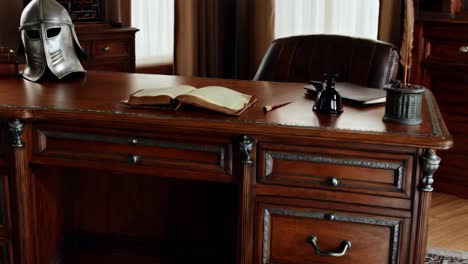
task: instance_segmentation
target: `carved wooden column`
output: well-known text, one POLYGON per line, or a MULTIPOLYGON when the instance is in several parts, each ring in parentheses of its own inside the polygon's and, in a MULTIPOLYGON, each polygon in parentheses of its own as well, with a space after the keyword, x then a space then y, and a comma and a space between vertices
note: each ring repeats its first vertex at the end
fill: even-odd
POLYGON ((12 148, 10 152, 11 161, 10 176, 12 185, 11 185, 13 194, 12 201, 13 216, 15 220, 12 222, 15 224, 13 227, 16 239, 14 244, 15 250, 15 263, 28 264, 35 263, 34 246, 33 242, 34 238, 32 208, 33 210, 32 199, 32 183, 31 174, 28 166, 31 153, 31 128, 30 124, 25 125, 21 120, 16 119, 9 123, 10 140, 10 144, 12 148))
POLYGON ((418 217, 416 241, 417 241, 416 246, 415 260, 414 263, 419 264, 423 264, 425 261, 425 257, 427 244, 428 224, 429 219, 428 214, 429 209, 430 209, 432 193, 433 189, 432 185, 434 182, 433 175, 438 168, 441 162, 441 158, 435 154, 434 150, 430 149, 426 149, 423 154, 420 158, 420 169, 422 173, 422 177, 418 189, 420 190, 419 195, 419 208, 417 217, 418 217))
POLYGON ((238 264, 251 264, 253 260, 253 240, 254 210, 253 206, 254 202, 254 190, 255 184, 254 165, 254 161, 251 157, 255 143, 253 138, 244 135, 239 138, 239 144, 242 166, 242 173, 240 193, 239 241, 239 257, 238 264))

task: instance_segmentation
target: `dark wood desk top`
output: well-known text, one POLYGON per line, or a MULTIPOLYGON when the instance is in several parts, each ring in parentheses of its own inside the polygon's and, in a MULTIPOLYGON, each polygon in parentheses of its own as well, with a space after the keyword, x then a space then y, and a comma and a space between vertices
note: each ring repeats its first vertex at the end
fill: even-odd
POLYGON ((112 124, 123 123, 137 126, 172 126, 195 129, 212 129, 219 132, 279 135, 289 135, 299 137, 319 137, 331 140, 357 141, 390 145, 403 145, 428 148, 446 149, 452 146, 452 141, 431 92, 427 92, 423 107, 423 124, 414 126, 406 126, 383 122, 384 105, 360 107, 346 104, 344 113, 336 117, 316 113, 311 110, 315 100, 304 95, 303 83, 284 83, 262 82, 153 75, 94 72, 89 72, 85 79, 57 81, 48 81, 41 83, 34 83, 18 78, 0 78, 0 117, 9 118, 23 118, 65 120, 89 120, 112 124), (240 117, 233 117, 190 107, 183 107, 176 112, 170 110, 140 109, 133 109, 118 103, 123 99, 140 89, 170 86, 178 84, 188 84, 197 87, 212 85, 224 86, 258 97, 258 102, 240 117), (294 100, 293 103, 265 114, 262 110, 263 106, 281 103, 294 100))

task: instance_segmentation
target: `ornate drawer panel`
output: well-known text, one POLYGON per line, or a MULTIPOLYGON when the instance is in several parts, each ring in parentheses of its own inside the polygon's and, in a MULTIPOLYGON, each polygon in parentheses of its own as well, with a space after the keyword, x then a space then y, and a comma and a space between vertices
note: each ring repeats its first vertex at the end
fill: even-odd
POLYGON ((427 55, 426 55, 428 59, 433 59, 442 61, 453 62, 461 62, 468 63, 468 41, 464 42, 458 41, 443 40, 435 39, 429 39, 427 42, 426 51, 427 55))
POLYGON ((232 174, 232 166, 231 157, 232 147, 229 139, 218 139, 212 138, 208 140, 203 137, 178 135, 170 135, 155 133, 136 132, 131 134, 126 132, 109 130, 80 128, 74 127, 36 126, 34 130, 34 156, 41 158, 53 158, 66 159, 67 165, 73 166, 73 161, 83 161, 98 162, 102 164, 117 164, 139 168, 149 168, 154 172, 164 173, 164 169, 185 169, 190 170, 192 174, 209 174, 228 181, 232 174))
POLYGON ((408 233, 410 223, 409 218, 389 217, 377 215, 362 214, 311 208, 299 208, 269 205, 259 205, 257 234, 259 242, 256 251, 256 264, 296 264, 319 263, 336 264, 341 263, 382 264, 386 263, 393 264, 406 262, 406 258, 408 233))
POLYGON ((103 40, 95 41, 94 44, 93 57, 99 58, 108 57, 125 57, 130 55, 129 48, 129 41, 125 39, 121 40, 103 40))
POLYGON ((335 190, 367 193, 405 198, 409 198, 411 194, 411 177, 407 177, 413 170, 413 157, 409 155, 387 154, 372 152, 332 149, 333 151, 322 148, 298 148, 294 150, 290 147, 262 144, 260 150, 258 180, 265 184, 275 184, 316 188, 322 188, 335 190))

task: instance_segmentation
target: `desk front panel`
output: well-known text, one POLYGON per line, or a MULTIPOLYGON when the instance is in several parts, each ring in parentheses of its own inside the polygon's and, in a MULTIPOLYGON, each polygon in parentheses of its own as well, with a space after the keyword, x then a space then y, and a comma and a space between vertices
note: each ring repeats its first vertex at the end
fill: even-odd
POLYGON ((155 174, 159 176, 177 177, 175 170, 180 177, 201 180, 210 180, 224 182, 234 181, 232 170, 232 144, 230 136, 220 137, 213 137, 205 135, 164 133, 155 132, 147 133, 139 131, 120 131, 108 129, 86 128, 80 127, 37 124, 34 128, 34 141, 33 160, 38 163, 61 162, 66 166, 93 167, 129 170, 135 173, 141 172, 155 174))

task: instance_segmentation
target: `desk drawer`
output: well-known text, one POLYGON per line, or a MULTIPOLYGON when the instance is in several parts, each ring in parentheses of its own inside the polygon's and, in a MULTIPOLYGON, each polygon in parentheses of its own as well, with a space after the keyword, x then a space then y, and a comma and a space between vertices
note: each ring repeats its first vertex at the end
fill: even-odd
POLYGON ((35 157, 63 159, 67 166, 72 166, 75 161, 83 161, 98 162, 104 165, 113 164, 136 167, 149 167, 155 172, 162 171, 166 168, 186 170, 194 170, 194 174, 214 174, 223 177, 232 175, 232 168, 231 155, 232 149, 230 138, 219 139, 212 137, 207 141, 207 137, 169 134, 120 131, 86 128, 51 126, 36 126, 34 130, 35 136, 34 153, 35 157))
POLYGON ((260 150, 258 180, 262 183, 326 189, 374 194, 404 198, 409 198, 411 194, 411 174, 413 165, 413 157, 409 155, 397 154, 387 154, 376 152, 357 151, 332 148, 308 148, 261 144, 260 150))
POLYGON ((463 41, 442 40, 438 39, 429 39, 427 42, 428 47, 427 48, 428 53, 427 57, 430 59, 434 59, 442 61, 451 62, 457 62, 468 63, 468 41, 463 42, 463 41))
POLYGON ((335 264, 355 263, 366 264, 390 264, 403 263, 405 259, 408 234, 409 219, 396 217, 344 212, 331 209, 300 208, 262 204, 259 208, 257 223, 259 226, 257 234, 259 241, 256 252, 256 264, 308 264, 312 263, 335 264))
POLYGON ((93 57, 99 58, 106 57, 125 57, 129 56, 130 52, 129 51, 129 42, 126 38, 121 40, 103 40, 95 41, 94 44, 93 57))

